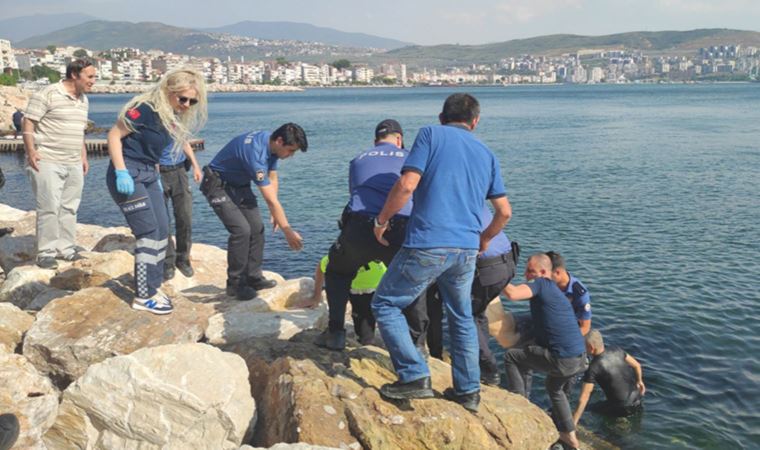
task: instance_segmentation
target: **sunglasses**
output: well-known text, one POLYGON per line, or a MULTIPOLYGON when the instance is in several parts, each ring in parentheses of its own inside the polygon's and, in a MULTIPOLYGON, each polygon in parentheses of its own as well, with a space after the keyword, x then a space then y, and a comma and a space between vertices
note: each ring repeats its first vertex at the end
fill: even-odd
POLYGON ((177 98, 179 103, 182 104, 188 104, 188 102, 190 106, 194 106, 198 103, 198 99, 194 98, 190 98, 182 96, 178 96, 177 98))

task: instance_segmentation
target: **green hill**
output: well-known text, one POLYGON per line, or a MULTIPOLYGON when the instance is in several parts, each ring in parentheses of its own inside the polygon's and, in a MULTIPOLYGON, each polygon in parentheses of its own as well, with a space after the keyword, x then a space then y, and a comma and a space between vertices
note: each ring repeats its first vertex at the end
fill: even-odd
POLYGON ((103 21, 91 21, 82 24, 39 36, 32 37, 19 42, 15 46, 21 48, 44 48, 49 45, 55 45, 62 46, 66 45, 83 47, 94 50, 102 50, 121 47, 131 47, 146 50, 156 48, 166 51, 187 54, 192 47, 215 44, 216 40, 206 33, 166 25, 154 22, 144 22, 138 23, 103 21))
POLYGON ((723 29, 700 29, 688 31, 634 32, 600 36, 586 36, 563 34, 545 36, 479 45, 410 46, 388 52, 383 56, 386 58, 419 65, 440 66, 474 63, 492 63, 504 58, 526 54, 537 55, 556 56, 566 53, 573 53, 582 49, 615 49, 644 50, 647 54, 692 55, 700 48, 715 45, 741 44, 747 46, 760 46, 760 32, 723 29))

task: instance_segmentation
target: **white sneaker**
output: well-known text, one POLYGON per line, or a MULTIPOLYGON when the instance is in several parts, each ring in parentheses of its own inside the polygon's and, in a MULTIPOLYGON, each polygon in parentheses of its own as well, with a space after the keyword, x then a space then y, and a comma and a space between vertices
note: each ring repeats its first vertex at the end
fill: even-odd
POLYGON ((173 303, 167 294, 166 294, 159 289, 157 289, 157 293, 156 296, 159 296, 165 300, 169 305, 173 306, 173 303))
POLYGON ((133 300, 132 307, 134 310, 147 311, 154 314, 163 315, 171 313, 173 311, 173 307, 168 300, 157 294, 153 297, 149 299, 142 299, 137 297, 133 300))

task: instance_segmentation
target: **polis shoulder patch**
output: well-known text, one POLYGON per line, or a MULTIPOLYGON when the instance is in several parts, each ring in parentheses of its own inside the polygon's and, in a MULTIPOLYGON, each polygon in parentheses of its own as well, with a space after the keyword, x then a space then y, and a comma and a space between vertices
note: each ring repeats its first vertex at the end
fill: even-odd
POLYGON ((135 120, 139 118, 141 115, 141 114, 137 108, 133 108, 129 110, 128 110, 126 114, 131 120, 135 120))
POLYGON ((263 181, 265 177, 265 174, 263 170, 257 170, 255 176, 256 174, 256 181, 263 181))

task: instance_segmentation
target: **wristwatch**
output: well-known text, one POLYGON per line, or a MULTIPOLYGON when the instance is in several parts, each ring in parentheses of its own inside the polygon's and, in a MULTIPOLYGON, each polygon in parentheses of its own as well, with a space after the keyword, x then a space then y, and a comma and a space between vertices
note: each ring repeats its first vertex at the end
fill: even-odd
POLYGON ((388 224, 387 220, 386 222, 381 224, 378 220, 376 216, 374 219, 374 224, 375 228, 383 228, 387 226, 388 224))

